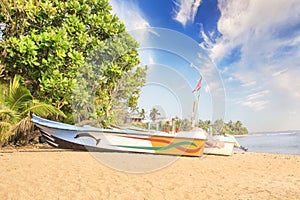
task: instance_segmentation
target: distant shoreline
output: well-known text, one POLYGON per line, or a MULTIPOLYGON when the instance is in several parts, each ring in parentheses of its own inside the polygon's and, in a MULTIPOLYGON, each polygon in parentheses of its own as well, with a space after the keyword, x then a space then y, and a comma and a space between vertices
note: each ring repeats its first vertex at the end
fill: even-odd
POLYGON ((300 130, 287 130, 283 131, 263 131, 253 132, 249 132, 248 135, 261 134, 266 134, 270 133, 268 134, 281 133, 300 133, 300 130))

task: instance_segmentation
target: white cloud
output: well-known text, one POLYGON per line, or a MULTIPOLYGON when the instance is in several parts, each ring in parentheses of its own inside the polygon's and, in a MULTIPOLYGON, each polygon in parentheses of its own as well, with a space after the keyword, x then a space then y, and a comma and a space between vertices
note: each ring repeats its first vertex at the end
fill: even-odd
POLYGON ((179 22, 184 26, 186 25, 186 23, 190 21, 193 22, 198 10, 199 5, 200 7, 201 1, 202 0, 174 0, 175 6, 176 6, 175 10, 175 14, 174 19, 175 20, 179 22))
POLYGON ((207 34, 205 32, 202 24, 201 23, 200 34, 201 36, 204 41, 201 44, 200 42, 200 46, 204 49, 208 49, 212 48, 214 44, 213 43, 211 38, 213 38, 214 32, 211 32, 207 34))
POLYGON ((300 103, 300 80, 299 82, 300 70, 298 65, 298 68, 289 69, 289 71, 286 71, 277 76, 273 76, 270 83, 270 86, 274 88, 283 92, 285 96, 283 97, 289 99, 291 103, 294 102, 298 104, 300 103))
POLYGON ((269 102, 270 101, 246 101, 242 103, 243 105, 255 110, 256 111, 260 111, 264 109, 269 102))
MULTIPOLYGON (((239 95, 250 98, 253 98, 257 96, 247 96, 249 91, 244 91, 245 88, 249 89, 262 97, 263 93, 259 93, 259 91, 266 91, 275 98, 272 104, 279 104, 281 99, 285 98, 294 103, 300 102, 300 82, 299 84, 300 66, 300 30, 299 26, 300 22, 300 2, 297 0, 274 0, 270 1, 252 0, 237 1, 235 0, 220 0, 218 5, 221 15, 218 24, 218 31, 223 35, 214 42, 206 35, 200 32, 203 37, 212 59, 217 65, 234 50, 238 49, 240 56, 236 62, 225 66, 230 69, 225 71, 225 75, 232 77, 242 83, 238 86, 234 90, 240 90, 239 95)), ((244 105, 258 110, 267 105, 267 101, 263 100, 258 102, 246 101, 244 105)))
MULTIPOLYGON (((202 62, 202 64, 199 68, 199 70, 203 76, 206 81, 210 91, 213 91, 217 93, 219 91, 223 91, 221 95, 222 97, 224 94, 224 88, 221 78, 220 80, 220 76, 219 72, 214 64, 214 63, 207 61, 206 62, 202 62)), ((198 54, 200 60, 204 58, 200 58, 204 55, 198 54)))
POLYGON ((240 97, 237 99, 232 99, 232 103, 240 105, 245 106, 255 111, 260 111, 265 109, 270 103, 270 101, 266 99, 270 93, 270 91, 268 90, 263 90, 265 91, 261 91, 250 94, 243 98, 244 97, 240 97))
POLYGON ((235 81, 231 82, 227 81, 225 83, 228 98, 226 101, 231 110, 227 110, 228 115, 240 118, 244 118, 245 123, 253 124, 253 129, 270 130, 282 129, 299 128, 300 110, 300 40, 300 1, 296 0, 274 0, 270 1, 258 0, 245 0, 241 1, 231 0, 219 0, 218 6, 221 14, 217 28, 220 36, 216 38, 211 34, 205 34, 203 30, 200 30, 200 34, 205 41, 199 46, 206 48, 210 54, 210 57, 216 64, 220 70, 223 77, 232 77, 235 81), (287 121, 286 113, 295 110, 295 114, 287 121), (268 123, 268 121, 281 121, 280 125, 274 126, 274 123, 268 123), (230 56, 237 55, 236 60, 230 56), (246 107, 251 110, 245 110, 241 107, 246 107), (228 63, 227 60, 235 62, 228 63))
POLYGON ((242 1, 230 0, 219 0, 219 7, 221 15, 218 25, 218 31, 223 35, 211 49, 212 58, 218 60, 225 56, 229 51, 238 46, 241 45, 242 54, 254 61, 259 57, 272 58, 279 48, 285 45, 299 45, 299 39, 292 38, 287 35, 280 39, 277 35, 285 34, 280 30, 287 29, 287 26, 299 23, 300 14, 296 11, 300 9, 300 3, 296 0, 287 1, 283 0, 264 1, 258 0, 246 0, 242 1))
POLYGON ((150 27, 150 23, 149 22, 143 14, 137 4, 132 1, 116 0, 109 0, 109 2, 112 6, 113 10, 113 13, 117 15, 121 21, 122 20, 125 24, 125 25, 128 31, 142 28, 146 28, 150 27))
POLYGON ((235 79, 231 76, 227 78, 227 81, 231 82, 232 81, 235 79))
POLYGON ((285 68, 285 69, 277 71, 272 74, 272 76, 278 76, 282 74, 283 74, 288 71, 288 68, 285 68))
POLYGON ((252 82, 248 82, 241 85, 243 87, 248 87, 253 86, 258 82, 254 81, 250 81, 252 82))
POLYGON ((129 34, 140 44, 143 45, 147 44, 148 39, 154 34, 154 35, 158 34, 151 29, 150 21, 146 18, 141 10, 135 0, 131 1, 117 0, 109 0, 109 2, 112 6, 113 10, 111 12, 117 15, 121 21, 123 21, 129 34))
POLYGON ((251 94, 247 96, 247 100, 252 100, 264 97, 271 92, 268 90, 263 90, 265 91, 256 92, 258 93, 251 94))

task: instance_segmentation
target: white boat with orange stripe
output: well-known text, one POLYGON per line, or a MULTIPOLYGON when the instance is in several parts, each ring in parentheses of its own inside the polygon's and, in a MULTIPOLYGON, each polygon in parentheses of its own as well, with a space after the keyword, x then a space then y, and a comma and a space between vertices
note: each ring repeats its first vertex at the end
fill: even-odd
POLYGON ((84 149, 91 151, 107 151, 130 152, 134 152, 156 154, 161 154, 191 156, 202 156, 204 150, 206 139, 206 133, 201 131, 192 132, 194 131, 186 132, 171 133, 159 132, 152 132, 124 129, 105 129, 88 126, 80 127, 49 120, 33 115, 31 120, 40 130, 48 143, 53 146, 61 148, 84 149))

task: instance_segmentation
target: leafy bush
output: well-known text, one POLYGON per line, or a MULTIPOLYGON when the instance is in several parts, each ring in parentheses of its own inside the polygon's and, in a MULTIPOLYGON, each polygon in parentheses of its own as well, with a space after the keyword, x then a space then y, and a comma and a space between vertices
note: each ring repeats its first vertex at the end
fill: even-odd
MULTIPOLYGON (((22 75, 22 81, 35 98, 61 109, 70 117, 73 110, 72 105, 73 89, 80 72, 89 72, 84 70, 86 58, 92 58, 99 57, 106 62, 98 63, 97 67, 100 71, 102 78, 92 84, 96 87, 95 92, 97 98, 94 113, 99 118, 106 118, 110 116, 110 112, 113 106, 113 97, 112 93, 117 89, 117 84, 120 79, 135 66, 139 63, 138 55, 136 49, 138 45, 125 31, 125 26, 116 16, 111 14, 111 7, 106 0, 70 0, 66 1, 56 0, 46 0, 42 1, 36 0, 29 1, 19 0, 2 0, 0 11, 0 23, 5 23, 5 29, 3 32, 3 40, 0 44, 0 67, 3 71, 4 79, 1 81, 7 83, 16 75, 22 75), (118 52, 117 57, 111 58, 110 49, 114 49, 118 52), (101 54, 95 56, 95 51, 101 54), (120 35, 122 37, 114 37, 120 35)), ((136 93, 134 88, 129 96, 135 95, 136 93)), ((89 87, 89 82, 81 84, 89 87)), ((80 91, 84 94, 84 89, 80 91)), ((92 70, 97 72, 94 67, 92 70)))

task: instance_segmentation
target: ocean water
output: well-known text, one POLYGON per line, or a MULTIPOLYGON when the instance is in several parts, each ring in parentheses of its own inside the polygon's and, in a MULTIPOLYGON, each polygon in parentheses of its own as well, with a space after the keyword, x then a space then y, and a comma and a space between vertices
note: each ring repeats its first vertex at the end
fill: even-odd
POLYGON ((280 132, 264 133, 260 133, 250 134, 246 136, 242 137, 238 137, 236 138, 238 142, 239 142, 241 146, 247 147, 249 152, 275 153, 276 154, 285 154, 300 155, 300 131, 290 131, 288 132, 280 132))

